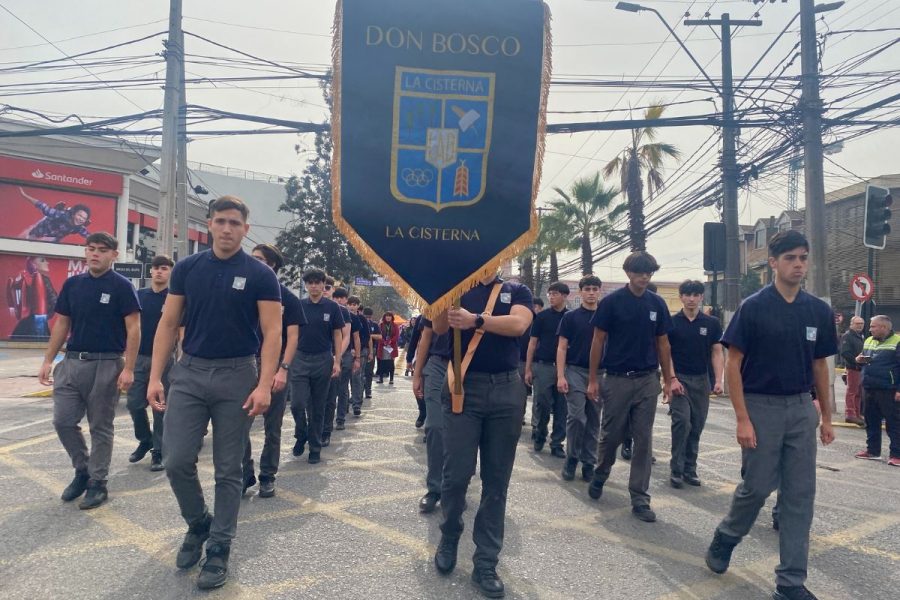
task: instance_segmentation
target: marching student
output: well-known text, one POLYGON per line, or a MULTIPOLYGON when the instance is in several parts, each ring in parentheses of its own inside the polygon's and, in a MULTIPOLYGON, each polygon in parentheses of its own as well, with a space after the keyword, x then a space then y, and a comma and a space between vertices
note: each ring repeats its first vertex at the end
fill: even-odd
POLYGON ((790 230, 773 235, 768 244, 768 264, 774 273, 774 282, 743 301, 725 331, 721 342, 727 349, 726 374, 730 396, 737 420, 736 438, 742 449, 742 480, 736 488, 729 512, 716 529, 706 556, 706 564, 714 573, 723 573, 728 569, 733 549, 751 529, 767 497, 779 489, 779 516, 780 563, 776 568, 775 600, 816 600, 806 587, 810 527, 813 519, 816 482, 816 429, 820 419, 810 395, 812 386, 819 392, 821 415, 820 439, 825 446, 834 440, 828 391, 830 384, 826 358, 837 353, 838 349, 832 309, 824 302, 802 290, 801 285, 808 269, 809 243, 799 231, 790 230))
POLYGON ((461 331, 461 353, 466 354, 471 342, 477 344, 467 372, 463 374, 464 403, 461 414, 452 413, 450 381, 442 390, 444 465, 440 503, 443 511, 442 534, 434 559, 437 570, 444 575, 450 573, 456 566, 458 542, 463 530, 462 514, 465 509, 465 495, 476 465, 476 459, 480 454, 481 499, 474 523, 473 537, 476 547, 472 580, 482 593, 490 597, 503 597, 505 586, 495 571, 503 541, 507 494, 525 409, 525 388, 518 371, 518 338, 530 327, 533 316, 531 292, 526 286, 512 282, 504 282, 492 274, 461 296, 460 308, 438 314, 433 323, 433 332, 441 336, 452 327, 461 331))
POLYGON ((699 449, 699 441, 708 415, 710 387, 709 365, 712 364, 715 383, 711 391, 720 395, 723 391, 724 355, 720 341, 722 330, 718 320, 700 312, 703 301, 704 285, 699 281, 686 280, 679 287, 679 297, 684 308, 672 318, 673 328, 669 335, 669 339, 676 380, 682 384, 685 393, 673 395, 670 401, 671 412, 672 454, 670 464, 670 484, 675 488, 682 488, 684 483, 694 486, 702 485, 697 473, 697 460, 699 449))
POLYGON ((351 391, 350 399, 354 416, 359 417, 362 413, 363 391, 365 377, 369 362, 371 339, 371 335, 368 323, 361 311, 360 298, 356 296, 349 296, 347 304, 352 316, 356 320, 358 325, 359 347, 359 367, 352 372, 350 383, 351 391))
POLYGON ((345 324, 342 333, 341 358, 341 371, 339 377, 332 379, 326 410, 322 441, 322 446, 329 446, 330 438, 333 429, 344 430, 350 395, 350 381, 354 372, 358 371, 360 367, 360 341, 359 332, 360 324, 352 315, 347 306, 349 294, 345 288, 338 287, 333 289, 331 296, 339 306, 345 324))
MULTIPOLYGON (((162 463, 162 441, 164 426, 164 412, 153 411, 153 422, 152 433, 147 413, 148 402, 147 393, 152 359, 154 338, 168 292, 168 283, 174 263, 168 256, 156 255, 151 262, 151 286, 136 291, 141 308, 141 340, 135 365, 134 382, 127 392, 127 407, 131 415, 134 427, 135 435, 139 442, 137 449, 129 456, 129 462, 134 463, 139 462, 152 449, 150 471, 161 471, 165 468, 162 463)), ((174 347, 163 374, 163 383, 167 387, 169 373, 174 361, 174 347)))
POLYGON ((561 458, 566 456, 562 446, 566 436, 567 405, 565 397, 557 388, 556 354, 558 342, 557 332, 560 322, 567 310, 566 304, 569 293, 568 285, 560 282, 553 282, 548 288, 549 308, 536 313, 530 330, 524 377, 526 384, 532 385, 533 391, 532 418, 533 431, 532 435, 533 447, 536 452, 540 452, 547 440, 549 419, 553 415, 553 428, 550 437, 551 455, 561 458))
POLYGON ((665 301, 656 294, 648 291, 651 277, 659 268, 656 258, 645 252, 636 250, 625 259, 623 268, 629 281, 627 285, 604 297, 599 303, 591 322, 594 327, 590 356, 588 395, 598 401, 602 398, 603 411, 599 448, 600 461, 588 490, 591 498, 599 500, 616 458, 616 451, 630 430, 633 438, 633 448, 629 484, 633 515, 643 522, 655 522, 656 516, 650 505, 649 487, 652 453, 652 433, 660 387, 659 370, 661 366, 665 381, 664 396, 669 397, 672 391, 683 394, 683 387, 674 379, 668 334, 671 330, 671 318, 665 301), (597 369, 602 366, 604 370, 602 386, 597 376, 597 369))
POLYGON ((555 360, 557 389, 565 397, 567 406, 566 429, 566 461, 562 470, 562 477, 566 480, 573 480, 578 462, 582 462, 582 478, 589 482, 593 477, 598 458, 597 454, 601 407, 586 395, 589 378, 590 356, 594 329, 591 322, 596 310, 602 283, 596 275, 585 275, 579 282, 581 305, 575 310, 566 312, 561 318, 557 329, 558 341, 555 360))
POLYGON ((291 409, 295 422, 295 443, 292 454, 297 457, 302 455, 308 441, 310 452, 307 459, 310 464, 320 463, 325 410, 332 379, 341 375, 341 356, 334 351, 341 348, 345 324, 339 306, 333 301, 324 296, 326 276, 320 269, 310 269, 302 276, 308 295, 300 300, 308 323, 303 329, 297 351, 290 369, 290 385, 291 409))
POLYGON ((113 445, 115 411, 120 389, 127 391, 133 383, 136 358, 140 341, 140 306, 131 282, 111 269, 118 255, 118 241, 108 233, 98 232, 86 236, 85 254, 88 271, 65 280, 55 307, 57 317, 38 376, 41 384, 49 386, 52 363, 64 342, 68 344, 64 358, 53 370, 53 423, 60 441, 71 459, 76 474, 60 498, 69 503, 87 492, 79 506, 80 510, 96 508, 108 500, 107 480, 113 445), (92 447, 89 453, 79 423, 87 413, 92 447))
POLYGON ((163 315, 157 330, 147 395, 153 409, 166 411, 163 445, 165 469, 188 529, 176 559, 176 567, 187 570, 199 561, 206 541, 206 559, 196 583, 203 590, 225 584, 232 541, 235 535, 242 493, 242 463, 251 419, 268 410, 281 342, 281 291, 274 271, 241 250, 241 242, 249 229, 249 210, 239 198, 223 196, 210 202, 207 225, 212 239, 212 249, 180 259, 173 270, 163 315), (210 514, 198 477, 197 462, 203 436, 211 420, 216 487, 214 513, 210 514), (184 326, 183 354, 172 370, 168 391, 161 380, 180 324, 184 326), (260 353, 261 367, 257 368, 256 352, 260 353))
MULTIPOLYGON (((308 324, 299 298, 283 284, 279 284, 282 304, 281 335, 281 344, 277 370, 273 382, 270 407, 264 416, 264 444, 260 459, 259 496, 263 498, 273 497, 275 493, 275 477, 279 467, 283 418, 285 410, 290 367, 298 345, 300 327, 308 324)), ((252 257, 265 264, 277 274, 284 265, 284 259, 280 249, 270 244, 259 244, 252 251, 252 257)), ((252 453, 252 446, 248 431, 248 436, 243 460, 244 492, 256 483, 252 453)))
POLYGON ((363 308, 364 325, 368 327, 369 334, 368 355, 368 361, 365 367, 364 389, 365 393, 365 399, 372 399, 372 384, 375 375, 376 355, 377 342, 381 339, 380 331, 378 323, 374 322, 372 318, 374 314, 373 308, 368 307, 363 308))

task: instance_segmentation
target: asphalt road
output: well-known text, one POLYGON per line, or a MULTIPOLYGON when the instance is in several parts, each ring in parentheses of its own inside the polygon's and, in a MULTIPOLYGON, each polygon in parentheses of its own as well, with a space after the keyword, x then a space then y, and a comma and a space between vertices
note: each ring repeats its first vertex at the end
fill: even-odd
MULTIPOLYGON (((470 584, 472 544, 470 534, 475 510, 468 510, 458 569, 449 578, 437 575, 430 560, 439 537, 439 514, 420 516, 415 506, 424 489, 424 448, 421 431, 413 428, 416 411, 409 380, 399 376, 397 386, 378 386, 361 419, 349 418, 347 431, 337 432, 318 466, 290 456, 290 444, 283 448, 276 498, 262 499, 251 493, 244 499, 230 566, 230 582, 223 588, 206 594, 195 589, 196 569, 179 573, 173 562, 185 528, 164 474, 149 472, 149 457, 134 466, 126 461, 135 444, 124 402, 119 406, 116 443, 109 484, 110 501, 98 510, 82 511, 58 498, 73 472, 52 428, 52 407, 49 398, 21 398, 6 385, 0 408, 0 599, 248 598, 272 600, 282 598, 438 598, 448 600, 479 597, 470 584)), ((563 482, 558 474, 563 461, 530 449, 530 427, 524 428, 509 493, 506 537, 499 570, 510 598, 570 598, 745 599, 770 597, 778 555, 778 535, 771 527, 771 498, 750 535, 736 550, 731 571, 720 577, 705 568, 702 558, 713 530, 726 511, 739 473, 739 451, 733 438, 733 417, 727 399, 716 399, 701 446, 700 474, 703 487, 674 490, 668 486, 669 419, 663 406, 658 409, 655 433, 656 464, 650 489, 659 521, 651 525, 632 518, 627 491, 627 463, 617 463, 600 502, 590 501, 583 481, 563 482)), ((863 430, 839 427, 835 444, 819 451, 818 490, 812 536, 809 586, 822 600, 897 598, 900 585, 900 471, 881 463, 853 460, 853 453, 864 446, 863 430)), ((199 460, 206 491, 212 493, 211 443, 206 445, 199 460)), ((469 491, 469 506, 477 507, 480 487, 476 476, 469 491)), ((260 421, 253 427, 254 451, 261 449, 262 433, 260 421)), ((17 370, 0 368, 0 377, 13 377, 17 370)), ((288 412, 284 427, 291 432, 292 422, 288 412)))

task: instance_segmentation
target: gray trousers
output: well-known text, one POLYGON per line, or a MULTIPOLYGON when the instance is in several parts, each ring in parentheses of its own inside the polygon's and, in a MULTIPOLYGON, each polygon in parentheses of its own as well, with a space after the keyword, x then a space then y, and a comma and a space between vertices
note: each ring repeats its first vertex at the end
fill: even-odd
MULTIPOLYGON (((270 407, 263 417, 264 423, 264 443, 260 458, 260 480, 274 480, 280 463, 282 427, 289 387, 285 386, 281 391, 272 393, 270 407)), ((244 478, 254 473, 254 462, 252 458, 252 445, 249 435, 250 428, 248 428, 248 437, 242 462, 244 478)))
POLYGON ((444 457, 443 418, 441 400, 442 390, 445 386, 448 361, 436 356, 430 356, 422 371, 426 417, 424 425, 425 433, 427 461, 426 484, 428 493, 440 495, 442 483, 444 457))
POLYGON ((336 417, 337 423, 344 423, 348 409, 350 394, 349 387, 352 374, 352 368, 353 358, 349 350, 341 356, 341 369, 339 377, 331 380, 330 385, 328 399, 325 412, 323 433, 331 434, 336 417))
POLYGON ((117 380, 124 366, 124 359, 92 360, 65 358, 54 368, 53 385, 53 423, 59 439, 77 471, 87 471, 90 479, 101 482, 107 481, 113 446, 115 409, 119 398, 117 380), (91 437, 91 450, 89 454, 86 443, 79 424, 86 413, 91 437))
POLYGON ((363 391, 365 375, 365 371, 368 363, 368 348, 362 348, 360 358, 360 368, 355 373, 351 372, 350 387, 351 391, 350 400, 352 407, 361 407, 363 400, 363 391))
POLYGON ((696 475, 700 438, 708 415, 710 386, 708 375, 685 375, 676 373, 678 380, 683 384, 686 393, 682 395, 673 395, 671 399, 671 422, 672 454, 670 463, 671 473, 678 476, 685 475, 696 475))
POLYGON ((616 460, 617 449, 629 433, 633 438, 633 452, 630 468, 629 489, 632 506, 650 505, 650 496, 648 492, 651 469, 653 423, 655 419, 657 400, 661 390, 658 371, 641 377, 632 378, 604 375, 601 387, 603 410, 599 446, 600 462, 597 466, 595 477, 598 481, 606 481, 616 460))
POLYGON ((786 586, 803 586, 807 576, 809 534, 814 512, 814 502, 816 487, 816 429, 819 417, 809 394, 778 396, 746 394, 745 399, 750 419, 755 429, 757 444, 756 449, 743 449, 742 462, 743 479, 735 490, 729 512, 718 527, 719 532, 741 539, 748 533, 765 501, 774 490, 779 489, 779 523, 780 563, 776 568, 776 584, 786 586))
POLYGON ((562 447, 566 437, 567 417, 568 410, 566 397, 558 391, 556 367, 554 364, 534 361, 532 365, 533 383, 533 394, 532 415, 535 428, 533 436, 534 441, 542 443, 546 442, 548 435, 548 426, 552 414, 553 420, 553 426, 550 435, 550 448, 562 447))
POLYGON ((295 424, 295 438, 304 443, 308 441, 310 450, 316 452, 321 451, 321 437, 323 429, 325 407, 330 386, 333 356, 330 352, 318 353, 309 353, 297 352, 291 366, 290 377, 290 389, 291 409, 295 424))
MULTIPOLYGON (((153 411, 153 425, 151 430, 147 410, 148 405, 147 396, 152 357, 138 354, 134 371, 134 381, 127 393, 127 407, 132 418, 136 439, 142 444, 152 444, 152 453, 157 456, 161 455, 162 441, 164 426, 164 412, 153 411)), ((166 365, 162 379, 164 387, 168 388, 170 370, 174 363, 174 358, 166 365)))
POLYGON ((598 457, 598 440, 600 429, 600 418, 601 406, 587 398, 586 393, 589 375, 589 369, 571 365, 566 365, 565 374, 569 387, 569 392, 565 395, 567 407, 566 425, 567 453, 567 458, 574 459, 589 465, 597 465, 598 457))
POLYGON ((190 525, 202 520, 208 511, 197 470, 198 456, 208 424, 212 421, 213 461, 215 473, 215 506, 209 542, 229 545, 235 534, 242 493, 242 462, 248 433, 252 420, 242 407, 259 380, 255 356, 230 359, 202 359, 185 354, 172 369, 167 397, 163 443, 163 458, 169 480, 184 519, 190 525))
POLYGON ((463 412, 455 415, 451 409, 450 393, 446 384, 442 390, 442 402, 445 456, 441 494, 443 521, 440 527, 443 535, 450 539, 457 539, 462 535, 466 492, 476 467, 476 459, 480 458, 480 475, 482 483, 482 495, 474 523, 473 538, 476 548, 473 559, 476 568, 492 568, 496 566, 503 542, 507 493, 521 430, 525 407, 525 387, 516 369, 508 372, 494 374, 469 372, 464 381, 465 396, 463 412))

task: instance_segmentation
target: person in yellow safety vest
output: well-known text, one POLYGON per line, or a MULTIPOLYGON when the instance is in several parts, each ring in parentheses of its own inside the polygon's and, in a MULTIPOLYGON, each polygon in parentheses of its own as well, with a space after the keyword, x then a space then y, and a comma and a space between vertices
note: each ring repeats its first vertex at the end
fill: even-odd
POLYGON ((900 336, 893 331, 891 319, 884 315, 876 315, 870 320, 870 336, 865 340, 862 353, 855 360, 864 366, 862 375, 865 403, 865 415, 867 434, 867 449, 856 453, 856 458, 867 460, 881 460, 881 424, 883 419, 890 442, 889 466, 900 467, 900 336))

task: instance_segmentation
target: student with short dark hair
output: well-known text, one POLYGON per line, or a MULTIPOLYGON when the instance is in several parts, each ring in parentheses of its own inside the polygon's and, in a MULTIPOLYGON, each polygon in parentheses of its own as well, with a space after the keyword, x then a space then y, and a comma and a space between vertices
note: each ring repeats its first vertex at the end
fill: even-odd
POLYGON ((352 318, 356 320, 358 326, 359 344, 359 368, 352 371, 350 383, 351 392, 350 401, 354 416, 358 417, 362 415, 363 388, 365 375, 369 362, 370 331, 366 320, 361 313, 361 302, 359 297, 350 295, 347 301, 347 306, 350 311, 352 318))
POLYGON ((281 293, 274 271, 242 251, 241 242, 249 229, 247 205, 234 197, 226 196, 211 201, 207 224, 212 240, 211 249, 184 258, 175 265, 170 281, 170 289, 154 342, 148 397, 153 410, 165 410, 164 457, 166 472, 188 529, 175 561, 178 569, 190 568, 199 561, 206 541, 206 558, 196 584, 202 589, 216 588, 226 583, 231 544, 235 535, 242 492, 242 465, 248 431, 254 417, 268 411, 281 340, 281 293), (216 487, 214 514, 210 514, 198 477, 197 462, 202 441, 211 420, 216 487), (169 390, 164 389, 162 378, 180 325, 184 326, 183 354, 172 370, 169 390), (257 368, 257 352, 262 366, 257 368))
POLYGON ((568 285, 560 282, 552 282, 547 289, 550 308, 536 313, 530 329, 524 376, 525 383, 531 385, 533 390, 532 421, 532 438, 534 451, 540 452, 547 440, 549 419, 553 415, 553 428, 550 437, 551 455, 561 458, 566 457, 562 446, 566 436, 567 405, 566 398, 557 388, 556 354, 558 342, 557 333, 560 321, 567 312, 566 304, 569 293, 568 285))
MULTIPOLYGON (((162 441, 164 426, 164 412, 153 411, 153 424, 152 433, 147 413, 148 402, 147 394, 152 359, 154 338, 168 292, 168 284, 174 263, 167 255, 156 255, 151 262, 151 283, 149 287, 138 290, 137 294, 141 307, 141 341, 135 365, 134 383, 127 392, 127 406, 132 418, 136 438, 140 441, 137 448, 129 457, 129 462, 134 463, 139 462, 152 449, 150 471, 161 471, 165 468, 162 463, 162 441)), ((167 387, 169 373, 174 361, 174 345, 171 358, 167 364, 163 374, 163 382, 167 387)))
POLYGON ((362 311, 364 321, 362 322, 368 329, 368 361, 364 366, 365 370, 364 385, 365 399, 372 399, 372 383, 375 375, 376 355, 377 342, 381 339, 379 327, 377 323, 373 321, 374 311, 369 307, 365 307, 362 311))
POLYGON ((602 286, 601 280, 596 275, 585 275, 579 282, 581 304, 578 308, 563 315, 557 329, 558 342, 555 356, 557 389, 565 397, 567 406, 566 429, 566 461, 562 470, 562 477, 566 480, 574 479, 578 462, 582 462, 582 478, 589 482, 593 477, 598 457, 597 452, 601 407, 590 399, 587 394, 589 376, 591 344, 593 332, 591 321, 596 310, 602 286))
POLYGON ((295 423, 295 444, 293 450, 293 456, 301 456, 305 450, 305 445, 309 441, 308 463, 319 464, 326 406, 332 378, 339 376, 341 368, 340 357, 334 350, 340 350, 345 322, 337 303, 325 297, 326 274, 318 269, 310 269, 302 276, 308 295, 300 300, 308 322, 301 332, 299 345, 290 370, 290 384, 291 408, 295 423))
POLYGON ((676 380, 683 385, 684 394, 674 394, 671 399, 671 411, 672 453, 670 464, 670 485, 680 489, 684 483, 698 487, 701 483, 697 473, 697 461, 699 450, 699 441, 708 415, 710 387, 709 364, 713 366, 714 382, 712 391, 717 394, 723 393, 724 357, 721 344, 721 326, 718 320, 702 313, 704 286, 700 281, 686 280, 679 287, 679 297, 684 308, 672 318, 673 328, 669 335, 669 339, 676 380))
MULTIPOLYGON (((279 284, 281 292, 282 313, 281 326, 281 344, 278 362, 279 366, 274 377, 270 406, 264 417, 264 444, 260 458, 259 495, 262 499, 275 496, 275 478, 279 468, 283 418, 285 410, 289 372, 299 342, 300 328, 307 323, 300 299, 283 284, 279 284)), ((252 256, 272 269, 277 275, 284 264, 284 259, 280 249, 270 244, 259 244, 252 250, 252 256)), ((243 461, 244 493, 250 487, 256 484, 252 454, 252 445, 248 430, 248 434, 243 461)))
POLYGON ((341 372, 339 378, 331 383, 336 384, 336 394, 329 391, 329 402, 326 408, 323 445, 328 445, 327 440, 331 434, 332 428, 339 430, 344 430, 350 401, 350 387, 353 374, 359 371, 361 367, 361 346, 360 331, 361 325, 348 308, 349 293, 344 287, 338 287, 333 290, 332 298, 339 305, 345 324, 343 335, 347 335, 349 330, 349 341, 342 344, 343 351, 341 355, 341 372))
POLYGON ((53 422, 60 441, 71 459, 76 475, 61 495, 62 501, 71 502, 87 492, 78 508, 93 509, 104 503, 108 496, 107 481, 113 446, 115 411, 120 389, 127 391, 133 383, 136 358, 140 341, 140 305, 131 282, 111 269, 117 256, 118 241, 106 232, 89 234, 85 242, 86 272, 66 279, 55 306, 57 316, 38 377, 42 385, 51 385, 50 372, 53 367, 53 422), (79 423, 87 413, 92 448, 89 453, 79 423), (53 362, 63 343, 67 344, 64 358, 54 369, 53 362))
POLYGON ((680 393, 681 387, 674 381, 668 335, 672 327, 668 308, 663 298, 648 290, 651 277, 660 268, 654 257, 644 251, 635 251, 626 258, 623 268, 629 281, 627 285, 602 298, 591 321, 594 329, 590 352, 588 395, 603 404, 603 411, 599 447, 600 462, 588 490, 591 498, 599 500, 616 458, 616 451, 630 431, 633 438, 633 451, 629 484, 633 515, 643 522, 655 522, 656 516, 650 505, 649 485, 652 455, 652 433, 660 387, 659 370, 661 366, 665 382, 664 394, 668 398, 673 389, 680 393), (598 377, 598 366, 604 369, 602 386, 598 377))
POLYGON ((742 480, 736 488, 729 512, 716 529, 706 556, 706 565, 716 573, 724 573, 729 566, 733 549, 750 530, 768 496, 779 489, 779 518, 780 563, 776 568, 775 600, 816 600, 806 587, 810 529, 813 517, 816 482, 816 429, 820 419, 809 392, 814 386, 819 395, 821 414, 820 439, 825 446, 834 440, 828 391, 830 384, 827 359, 838 351, 832 308, 800 288, 808 268, 809 244, 801 233, 791 230, 776 234, 769 242, 768 264, 774 273, 774 281, 742 302, 723 335, 722 343, 727 349, 726 376, 737 423, 736 438, 742 449, 742 480))

